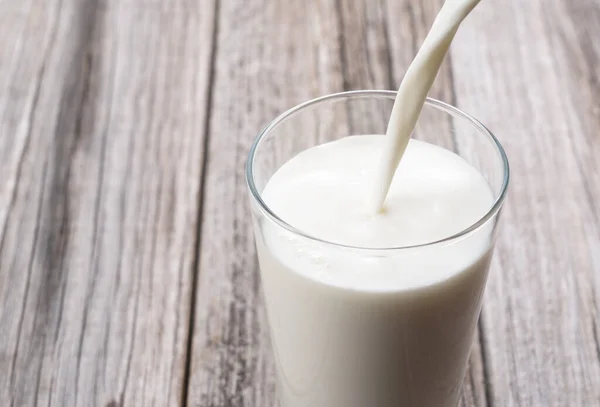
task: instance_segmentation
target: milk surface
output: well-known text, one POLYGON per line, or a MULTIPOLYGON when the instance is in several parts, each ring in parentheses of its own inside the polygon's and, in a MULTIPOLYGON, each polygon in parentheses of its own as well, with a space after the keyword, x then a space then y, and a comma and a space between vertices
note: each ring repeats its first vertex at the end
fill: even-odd
POLYGON ((376 249, 420 245, 441 240, 464 230, 482 218, 492 206, 493 196, 488 184, 479 172, 456 154, 436 146, 415 140, 410 141, 391 184, 383 211, 373 214, 367 201, 385 139, 382 134, 348 137, 303 151, 282 166, 271 178, 262 192, 263 200, 280 219, 309 236, 337 244, 371 249, 351 249, 305 237, 266 220, 255 228, 264 291, 275 353, 278 363, 279 396, 283 407, 391 407, 406 406, 433 407, 456 406, 485 283, 492 242, 491 223, 457 240, 422 247, 391 250, 376 249))

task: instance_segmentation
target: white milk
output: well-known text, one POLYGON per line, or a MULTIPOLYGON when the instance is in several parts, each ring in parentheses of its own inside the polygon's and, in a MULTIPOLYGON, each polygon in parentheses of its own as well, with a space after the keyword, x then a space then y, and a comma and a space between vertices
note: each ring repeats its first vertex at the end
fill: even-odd
MULTIPOLYGON (((399 250, 366 250, 350 249, 302 237, 263 218, 256 237, 267 309, 278 366, 279 396, 283 407, 397 407, 401 406, 440 407, 456 405, 482 297, 492 245, 492 223, 453 242, 399 250)), ((493 196, 485 179, 462 158, 440 147, 414 140, 410 141, 392 183, 382 212, 373 216, 366 201, 386 138, 382 135, 348 137, 303 151, 282 166, 271 178, 262 193, 263 200, 283 221, 311 236, 344 245, 372 248, 408 246, 434 242, 462 231, 482 218, 492 206, 493 196)))
POLYGON ((473 10, 480 0, 446 0, 435 20, 428 34, 406 73, 398 90, 388 125, 386 143, 382 151, 381 159, 376 176, 373 191, 369 194, 371 211, 376 212, 381 209, 396 169, 402 157, 425 101, 428 92, 431 87, 452 40, 464 18, 473 10))

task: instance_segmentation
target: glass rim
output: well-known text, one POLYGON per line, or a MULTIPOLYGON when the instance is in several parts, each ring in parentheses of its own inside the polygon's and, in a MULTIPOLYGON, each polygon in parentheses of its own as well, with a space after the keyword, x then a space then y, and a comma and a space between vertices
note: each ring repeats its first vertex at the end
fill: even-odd
POLYGON ((291 225, 275 214, 262 198, 256 186, 254 179, 254 161, 257 150, 263 140, 277 125, 290 116, 310 106, 333 99, 341 99, 356 96, 362 97, 367 96, 383 96, 395 99, 397 92, 388 90, 356 90, 330 94, 312 99, 299 104, 283 112, 270 122, 255 138, 249 151, 245 168, 246 183, 252 197, 263 215, 281 227, 292 233, 315 242, 332 246, 342 249, 358 250, 372 253, 381 252, 398 251, 408 249, 417 249, 455 241, 475 231, 481 227, 497 214, 502 206, 507 193, 510 175, 509 162, 503 147, 497 138, 485 125, 469 114, 453 106, 441 101, 427 97, 425 104, 432 106, 452 115, 468 120, 477 130, 491 140, 494 148, 499 156, 503 169, 503 179, 499 193, 495 195, 494 202, 484 215, 468 227, 452 235, 434 241, 412 245, 385 247, 365 247, 348 245, 330 241, 313 236, 291 225))

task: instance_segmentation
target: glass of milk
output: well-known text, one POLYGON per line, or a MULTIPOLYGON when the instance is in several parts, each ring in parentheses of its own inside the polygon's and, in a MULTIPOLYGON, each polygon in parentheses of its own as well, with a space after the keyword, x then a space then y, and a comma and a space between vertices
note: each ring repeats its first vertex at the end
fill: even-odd
MULTIPOLYGON (((351 190, 352 180, 371 176, 369 166, 378 151, 378 137, 360 139, 362 144, 348 144, 354 155, 346 161, 355 163, 346 189, 337 193, 334 179, 331 196, 323 195, 305 204, 306 191, 289 184, 279 175, 276 187, 289 188, 282 197, 311 228, 306 230, 284 217, 265 196, 268 183, 286 163, 311 148, 355 135, 384 135, 396 93, 389 91, 354 91, 325 96, 294 107, 273 120, 254 141, 247 164, 247 181, 250 193, 257 250, 277 372, 277 390, 281 407, 456 407, 481 306, 500 210, 507 190, 509 175, 508 161, 502 147, 492 133, 471 116, 442 102, 428 99, 419 118, 413 137, 394 180, 409 191, 439 185, 452 201, 450 212, 439 214, 438 203, 425 199, 404 205, 397 218, 374 220, 383 232, 372 233, 369 215, 365 215, 366 226, 340 232, 360 210, 361 203, 346 197, 369 194, 369 189, 357 183, 356 191, 351 190), (424 221, 409 223, 414 218, 407 211, 431 210, 424 221), (431 179, 429 169, 443 168, 447 163, 449 170, 437 171, 447 177, 441 182, 431 179), (335 230, 327 230, 331 217, 336 218, 335 230), (462 176, 470 171, 481 185, 475 185, 475 178, 462 176), (485 191, 479 197, 477 190, 482 184, 485 191), (452 230, 458 223, 463 218, 460 230, 452 230), (387 240, 409 243, 385 244, 387 240), (309 222, 323 215, 323 221, 309 222)), ((321 146, 320 155, 313 159, 313 164, 326 166, 335 161, 321 146)), ((324 183, 323 176, 314 175, 314 182, 324 183)), ((393 187, 387 200, 393 201, 393 187)), ((311 182, 309 173, 302 182, 311 182)))

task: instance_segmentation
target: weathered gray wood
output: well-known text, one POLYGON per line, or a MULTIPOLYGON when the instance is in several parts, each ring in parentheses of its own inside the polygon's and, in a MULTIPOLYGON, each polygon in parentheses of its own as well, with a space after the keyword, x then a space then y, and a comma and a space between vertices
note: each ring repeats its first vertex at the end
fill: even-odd
POLYGON ((207 99, 214 6, 212 1, 171 1, 168 5, 152 1, 4 1, 0 2, 0 236, 0 406, 170 406, 180 404, 184 396, 189 319, 207 99))
MULTIPOLYGON (((272 362, 262 307, 243 172, 248 145, 260 128, 284 109, 313 97, 346 89, 396 88, 442 1, 321 1, 317 2, 246 0, 100 0, 24 1, 0 0, 0 327, 0 405, 17 406, 131 405, 270 406, 274 403, 272 362), (205 132, 210 135, 205 153, 205 132)), ((600 3, 596 0, 482 1, 460 31, 430 95, 465 109, 491 127, 506 147, 512 163, 512 182, 462 401, 463 406, 600 406, 600 186, 600 42, 600 3)))
POLYGON ((600 279, 599 174, 600 147, 598 136, 599 89, 598 82, 600 48, 590 40, 600 34, 600 3, 591 1, 514 1, 482 2, 458 34, 452 49, 452 57, 457 104, 482 120, 497 134, 505 146, 512 165, 512 180, 483 310, 485 361, 491 406, 592 406, 600 405, 600 348, 598 344, 599 330, 600 279))

